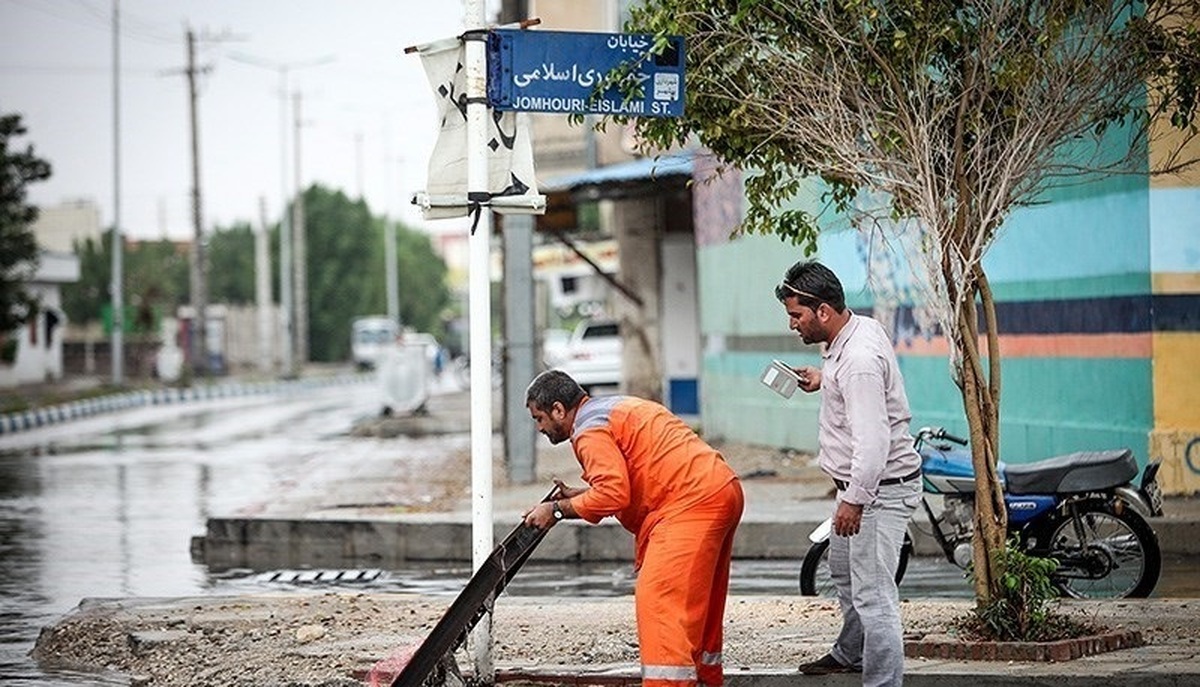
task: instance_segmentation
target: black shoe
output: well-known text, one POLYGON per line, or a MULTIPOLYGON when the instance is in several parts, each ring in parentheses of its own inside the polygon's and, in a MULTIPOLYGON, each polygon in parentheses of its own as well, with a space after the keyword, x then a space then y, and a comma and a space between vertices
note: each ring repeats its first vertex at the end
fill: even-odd
POLYGON ((806 675, 822 675, 840 673, 860 673, 861 669, 842 664, 830 654, 826 654, 820 658, 813 661, 800 664, 798 668, 799 673, 806 675))

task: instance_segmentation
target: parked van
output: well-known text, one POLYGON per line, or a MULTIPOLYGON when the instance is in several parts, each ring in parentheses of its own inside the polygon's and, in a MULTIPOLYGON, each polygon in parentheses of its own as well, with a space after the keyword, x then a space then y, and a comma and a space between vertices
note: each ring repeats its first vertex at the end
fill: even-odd
POLYGON ((360 370, 374 369, 385 352, 395 344, 400 331, 399 323, 384 316, 372 316, 355 319, 352 323, 351 350, 353 363, 360 370))

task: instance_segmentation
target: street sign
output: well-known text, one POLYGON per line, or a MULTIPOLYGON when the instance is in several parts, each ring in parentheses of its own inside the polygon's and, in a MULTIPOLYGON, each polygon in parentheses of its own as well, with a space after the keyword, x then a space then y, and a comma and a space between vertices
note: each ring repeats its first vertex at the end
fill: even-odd
POLYGON ((658 55, 649 52, 655 41, 652 35, 492 29, 488 39, 488 101, 493 109, 570 114, 614 114, 656 117, 678 117, 683 115, 684 76, 684 42, 682 37, 670 36, 668 49, 658 55), (640 93, 631 99, 615 85, 600 93, 595 91, 609 73, 623 65, 631 68, 630 77, 638 83, 640 93))

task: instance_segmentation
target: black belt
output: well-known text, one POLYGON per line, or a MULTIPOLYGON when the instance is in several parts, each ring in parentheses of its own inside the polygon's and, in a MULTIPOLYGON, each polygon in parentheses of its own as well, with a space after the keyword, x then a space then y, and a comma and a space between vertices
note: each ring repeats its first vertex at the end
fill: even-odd
MULTIPOLYGON (((885 479, 880 481, 877 485, 882 486, 896 485, 908 482, 921 476, 921 469, 919 467, 911 473, 902 477, 885 479)), ((835 478, 832 480, 839 490, 845 491, 849 487, 849 483, 835 478)))

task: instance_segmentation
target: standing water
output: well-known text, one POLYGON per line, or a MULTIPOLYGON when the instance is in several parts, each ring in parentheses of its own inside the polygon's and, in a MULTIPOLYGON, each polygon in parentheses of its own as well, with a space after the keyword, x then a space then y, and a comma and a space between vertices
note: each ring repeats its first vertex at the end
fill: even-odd
POLYGON ((0 436, 0 644, 0 683, 7 685, 125 684, 120 678, 42 671, 28 655, 40 631, 88 597, 154 597, 221 593, 224 583, 190 560, 190 537, 203 531, 210 514, 231 514, 289 479, 303 464, 349 440, 343 434, 356 417, 378 412, 378 395, 373 386, 360 384, 309 391, 298 395, 205 401, 188 406, 150 407, 80 420, 17 434, 0 436))

